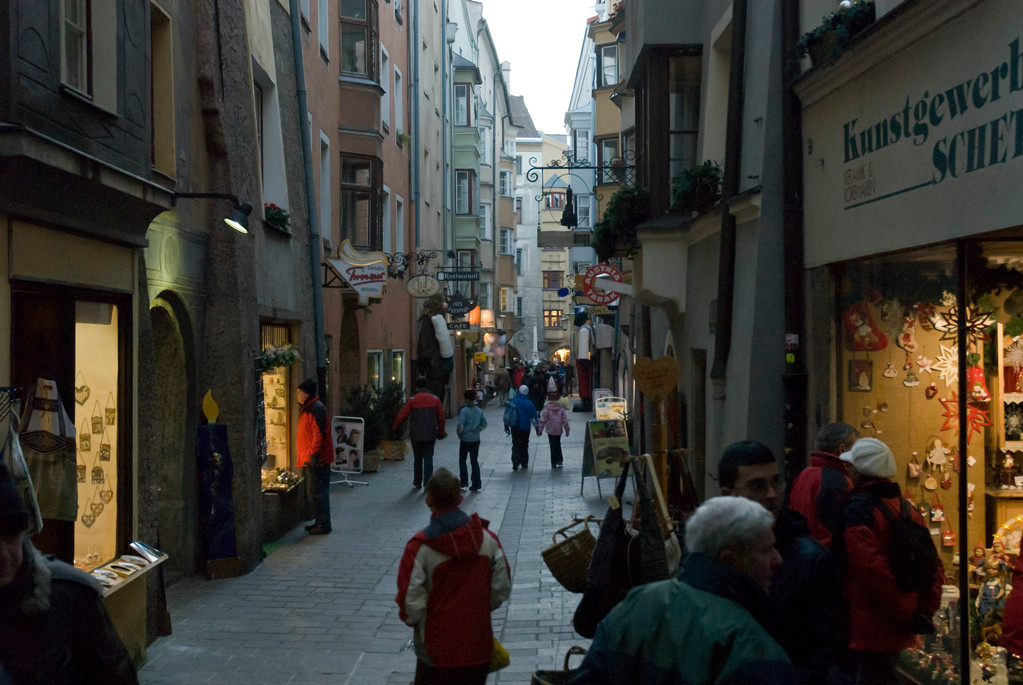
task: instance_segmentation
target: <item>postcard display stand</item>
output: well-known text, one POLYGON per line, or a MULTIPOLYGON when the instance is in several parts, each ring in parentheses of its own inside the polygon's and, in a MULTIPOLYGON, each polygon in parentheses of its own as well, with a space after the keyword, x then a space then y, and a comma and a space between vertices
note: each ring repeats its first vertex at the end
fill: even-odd
POLYGON ((331 465, 331 472, 342 475, 340 479, 331 481, 331 485, 336 484, 344 484, 353 488, 356 483, 369 486, 367 482, 350 480, 349 476, 353 474, 361 474, 363 470, 364 454, 364 418, 358 417, 333 416, 331 422, 331 437, 334 450, 334 461, 331 465))
POLYGON ((580 496, 582 496, 586 478, 595 477, 599 496, 603 498, 600 487, 600 478, 618 478, 622 469, 621 458, 629 455, 629 442, 625 421, 620 419, 596 420, 587 421, 584 437, 583 463, 580 496))

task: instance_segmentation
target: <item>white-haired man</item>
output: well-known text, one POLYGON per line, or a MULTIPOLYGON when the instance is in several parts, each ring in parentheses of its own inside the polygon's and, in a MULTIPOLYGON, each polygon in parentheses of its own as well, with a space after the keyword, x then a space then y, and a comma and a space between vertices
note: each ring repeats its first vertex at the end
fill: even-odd
POLYGON ((685 525, 687 555, 678 578, 638 586, 600 623, 588 654, 571 684, 610 683, 641 683, 645 685, 684 683, 713 683, 717 685, 772 685, 798 682, 785 653, 761 625, 769 611, 767 593, 781 558, 774 546, 774 516, 760 504, 741 497, 715 497, 702 504, 685 525))

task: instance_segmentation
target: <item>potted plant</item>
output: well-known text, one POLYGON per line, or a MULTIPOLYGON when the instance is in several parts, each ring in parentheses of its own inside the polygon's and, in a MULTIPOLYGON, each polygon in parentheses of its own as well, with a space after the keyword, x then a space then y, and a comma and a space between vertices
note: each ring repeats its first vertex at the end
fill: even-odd
POLYGON ((360 387, 351 387, 344 396, 343 415, 362 418, 364 422, 363 429, 363 450, 364 454, 379 447, 387 428, 375 408, 376 391, 374 386, 367 385, 360 387))
POLYGON ((592 243, 600 261, 606 261, 617 254, 621 256, 628 255, 636 246, 636 227, 649 217, 649 192, 641 186, 627 186, 617 191, 610 199, 604 209, 602 217, 595 226, 592 243))
POLYGON ((264 219, 266 224, 277 230, 284 232, 289 232, 290 224, 290 216, 289 212, 273 203, 264 203, 264 219))
POLYGON ((393 428, 393 424, 405 401, 405 392, 402 383, 389 383, 377 393, 375 400, 375 411, 379 416, 384 428, 384 438, 380 445, 384 460, 403 460, 406 452, 406 446, 405 437, 407 424, 400 426, 396 432, 393 428))
POLYGON ((280 346, 268 345, 261 351, 260 360, 262 367, 265 372, 271 372, 275 369, 290 366, 301 359, 301 357, 296 347, 289 344, 285 344, 280 346))
POLYGON ((672 178, 672 206, 679 209, 700 213, 704 211, 720 198, 722 175, 722 169, 716 161, 708 160, 692 168, 683 170, 676 176, 672 178))
POLYGON ((813 64, 834 63, 857 34, 875 21, 875 6, 873 0, 843 0, 837 10, 824 17, 822 23, 813 30, 802 35, 797 42, 795 48, 796 57, 800 60, 809 55, 813 64))

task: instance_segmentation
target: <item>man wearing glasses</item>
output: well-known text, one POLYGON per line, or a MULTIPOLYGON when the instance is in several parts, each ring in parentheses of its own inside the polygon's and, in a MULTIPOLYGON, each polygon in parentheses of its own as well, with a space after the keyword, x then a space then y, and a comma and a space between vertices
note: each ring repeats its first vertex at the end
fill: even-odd
POLYGON ((784 506, 785 490, 777 459, 766 445, 753 441, 740 441, 726 448, 717 465, 721 494, 742 497, 759 503, 775 517, 774 534, 782 562, 773 580, 769 592, 774 611, 775 625, 770 632, 788 654, 802 683, 826 684, 848 682, 842 673, 847 653, 847 624, 837 564, 829 551, 811 537, 807 521, 801 514, 784 506))

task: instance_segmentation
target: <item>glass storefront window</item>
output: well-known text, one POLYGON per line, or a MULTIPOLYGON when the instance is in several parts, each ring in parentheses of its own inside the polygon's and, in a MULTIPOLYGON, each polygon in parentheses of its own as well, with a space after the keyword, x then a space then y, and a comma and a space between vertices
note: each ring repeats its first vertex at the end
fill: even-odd
POLYGON ((378 390, 382 390, 383 385, 382 383, 384 371, 383 366, 383 351, 379 350, 372 350, 367 352, 367 383, 378 390))
POLYGON ((895 481, 922 517, 943 562, 946 580, 939 609, 933 618, 934 634, 922 635, 920 648, 902 652, 900 670, 922 683, 960 682, 963 654, 970 654, 968 682, 1010 683, 1009 671, 1021 670, 997 643, 1004 627, 1001 610, 1011 595, 1012 568, 1023 536, 1023 245, 1014 241, 992 241, 960 245, 963 265, 954 245, 845 264, 838 275, 838 373, 836 381, 840 420, 889 445, 897 461, 895 481))
MULTIPOLYGON (((264 485, 269 473, 276 469, 299 471, 300 469, 292 460, 292 446, 290 426, 293 411, 298 411, 291 391, 292 385, 290 366, 279 366, 267 369, 266 364, 261 375, 263 390, 263 414, 265 430, 266 460, 263 466, 264 485)), ((268 349, 292 349, 290 326, 284 324, 261 324, 261 343, 265 354, 268 349)))
POLYGON ((404 368, 405 360, 405 352, 402 350, 391 350, 391 367, 390 382, 394 384, 400 384, 404 386, 405 372, 404 368))
POLYGON ((77 301, 75 305, 75 402, 66 404, 73 406, 77 443, 78 518, 75 523, 74 540, 74 561, 80 568, 91 569, 117 556, 119 469, 118 429, 124 418, 119 406, 118 307, 105 302, 77 301))

